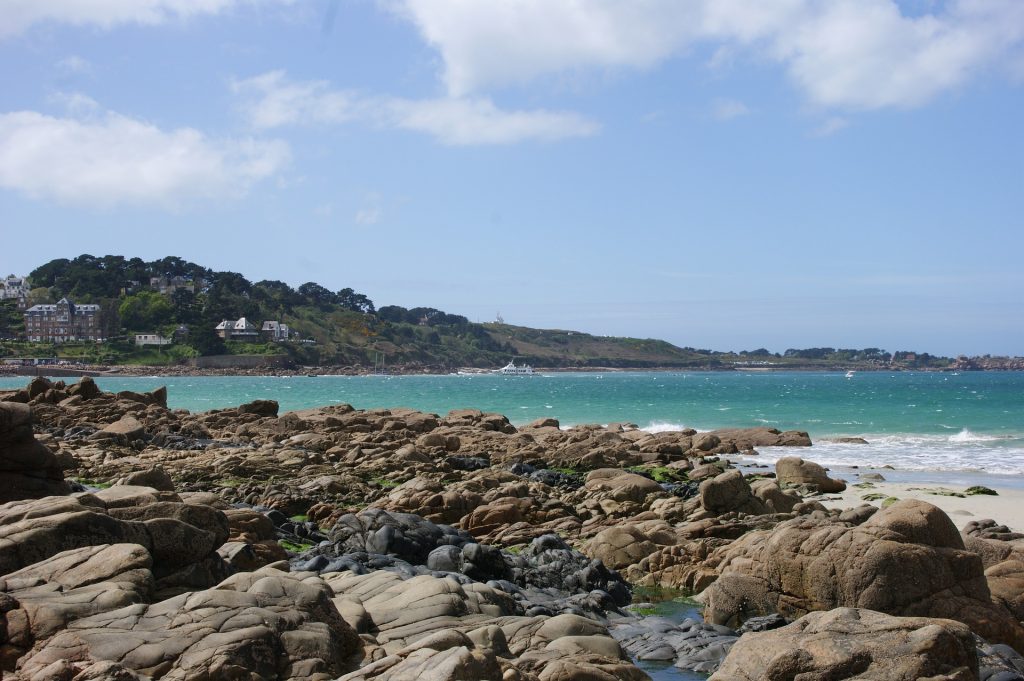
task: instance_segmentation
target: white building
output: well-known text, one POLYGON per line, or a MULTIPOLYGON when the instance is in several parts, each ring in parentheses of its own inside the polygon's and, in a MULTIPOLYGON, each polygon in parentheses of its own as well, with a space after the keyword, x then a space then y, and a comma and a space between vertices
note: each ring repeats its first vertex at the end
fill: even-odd
POLYGON ((163 346, 172 345, 173 339, 164 337, 158 334, 136 334, 135 339, 135 346, 145 346, 149 345, 156 346, 163 346))
POLYGON ((290 334, 290 330, 287 324, 282 323, 278 321, 264 321, 261 330, 263 337, 268 340, 278 342, 288 340, 290 334))
POLYGON ((17 300, 18 309, 23 310, 27 307, 27 301, 30 290, 30 286, 27 278, 13 275, 8 275, 7 279, 0 280, 0 300, 7 300, 12 299, 17 300))
POLYGON ((215 327, 216 334, 225 340, 258 341, 260 333, 256 326, 250 322, 243 316, 237 320, 224 320, 215 327))

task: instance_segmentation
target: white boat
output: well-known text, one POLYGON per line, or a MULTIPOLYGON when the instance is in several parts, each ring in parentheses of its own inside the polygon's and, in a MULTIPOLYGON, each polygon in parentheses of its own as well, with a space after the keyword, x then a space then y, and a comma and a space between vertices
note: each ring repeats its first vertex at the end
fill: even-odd
POLYGON ((532 367, 528 365, 516 366, 514 361, 510 361, 507 365, 502 368, 494 372, 503 375, 532 375, 535 373, 532 367))
POLYGON ((846 372, 845 377, 845 378, 849 379, 854 377, 856 371, 850 370, 846 372))

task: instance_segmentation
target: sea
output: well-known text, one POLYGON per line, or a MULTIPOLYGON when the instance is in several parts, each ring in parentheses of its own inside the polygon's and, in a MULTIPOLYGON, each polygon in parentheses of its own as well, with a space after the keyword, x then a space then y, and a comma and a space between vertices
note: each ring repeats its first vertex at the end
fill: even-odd
MULTIPOLYGON (((815 445, 800 455, 827 466, 876 468, 887 467, 903 472, 943 472, 942 481, 972 484, 981 476, 995 476, 996 485, 1024 488, 1024 372, 856 372, 851 378, 839 372, 655 372, 543 373, 530 376, 506 376, 489 374, 449 375, 234 377, 100 377, 95 380, 104 391, 144 391, 167 386, 169 407, 198 411, 235 406, 256 399, 277 399, 282 411, 345 403, 358 408, 407 407, 443 415, 452 409, 469 408, 502 413, 517 425, 548 417, 557 419, 563 428, 578 424, 630 423, 649 431, 761 426, 808 432, 815 445), (842 437, 862 437, 868 444, 834 442, 842 437)), ((792 449, 761 448, 757 460, 768 465, 781 456, 794 454, 792 449)), ((0 389, 21 387, 29 380, 23 377, 0 377, 0 389)), ((896 482, 899 473, 885 476, 896 482)))

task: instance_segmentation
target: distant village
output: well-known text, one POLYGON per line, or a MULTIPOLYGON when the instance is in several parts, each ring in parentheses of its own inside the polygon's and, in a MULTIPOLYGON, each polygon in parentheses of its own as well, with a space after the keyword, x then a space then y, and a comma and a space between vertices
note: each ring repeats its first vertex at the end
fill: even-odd
MULTIPOLYGON (((10 275, 0 282, 0 300, 15 300, 17 308, 24 316, 24 340, 36 343, 103 342, 107 340, 100 322, 101 306, 96 304, 77 304, 65 297, 52 304, 37 304, 29 306, 30 283, 27 277, 10 275)), ((258 343, 288 341, 292 336, 289 326, 277 320, 267 320, 258 326, 244 317, 234 320, 224 319, 213 328, 220 339, 258 343)), ((165 346, 186 340, 191 332, 187 325, 179 325, 169 337, 155 332, 134 334, 134 345, 139 346, 165 346)), ((153 277, 149 283, 149 288, 164 295, 170 295, 180 289, 194 292, 195 283, 182 277, 153 277)))

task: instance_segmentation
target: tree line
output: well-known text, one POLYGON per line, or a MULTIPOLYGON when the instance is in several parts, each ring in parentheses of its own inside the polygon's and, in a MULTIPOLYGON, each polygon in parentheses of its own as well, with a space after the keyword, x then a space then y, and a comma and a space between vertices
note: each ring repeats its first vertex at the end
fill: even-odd
POLYGON ((317 331, 318 323, 330 321, 347 329, 358 329, 363 336, 377 337, 398 343, 413 341, 436 345, 446 338, 481 351, 510 352, 512 347, 494 342, 484 329, 462 316, 427 307, 406 308, 392 305, 378 309, 368 296, 348 287, 333 291, 311 280, 295 288, 277 279, 252 282, 237 272, 214 270, 172 255, 151 261, 114 255, 96 257, 85 253, 73 259, 57 258, 33 270, 28 276, 33 287, 29 304, 52 303, 64 297, 75 303, 96 303, 102 306, 101 324, 108 339, 137 332, 155 332, 170 336, 181 325, 189 328, 187 344, 203 355, 224 353, 227 347, 214 330, 219 322, 245 317, 254 323, 269 320, 288 321, 308 332, 317 331), (162 293, 150 284, 155 278, 165 285, 179 283, 162 293), (418 332, 408 327, 429 327, 418 332))

